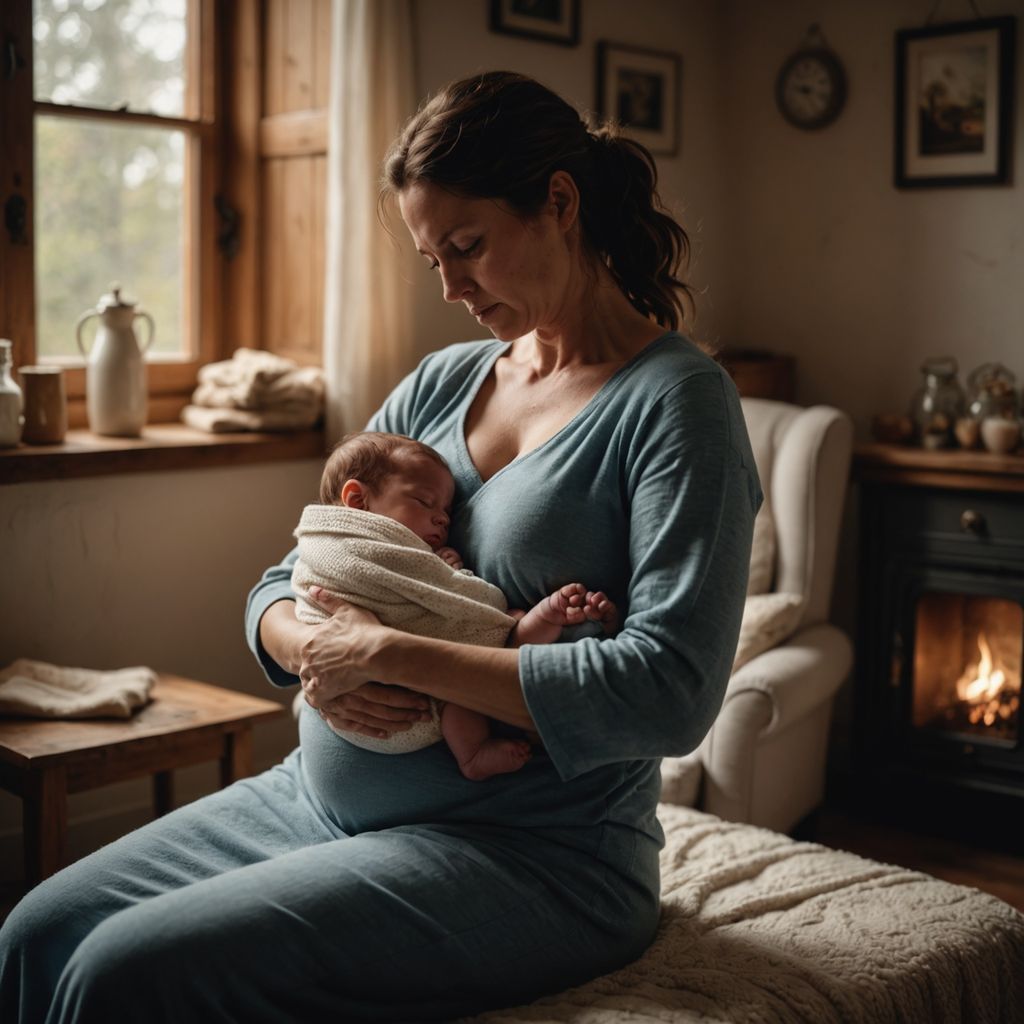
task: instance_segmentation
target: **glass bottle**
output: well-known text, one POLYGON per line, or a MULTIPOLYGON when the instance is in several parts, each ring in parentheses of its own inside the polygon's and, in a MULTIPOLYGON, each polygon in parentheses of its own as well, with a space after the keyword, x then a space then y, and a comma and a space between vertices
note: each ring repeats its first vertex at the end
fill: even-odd
POLYGON ((1016 390, 1016 379, 1013 373, 1001 364, 993 362, 984 364, 975 369, 968 377, 968 416, 979 422, 992 416, 1015 420, 1018 413, 1018 403, 1016 390))
POLYGON ((12 363, 12 342, 7 339, 0 339, 0 447, 16 447, 21 439, 22 427, 22 391, 11 375, 12 363))
POLYGON ((958 365, 954 357, 933 357, 925 360, 920 370, 924 378, 923 386, 915 393, 910 411, 919 441, 924 448, 933 449, 948 447, 952 442, 954 427, 958 418, 964 415, 966 404, 965 394, 957 379, 958 365))

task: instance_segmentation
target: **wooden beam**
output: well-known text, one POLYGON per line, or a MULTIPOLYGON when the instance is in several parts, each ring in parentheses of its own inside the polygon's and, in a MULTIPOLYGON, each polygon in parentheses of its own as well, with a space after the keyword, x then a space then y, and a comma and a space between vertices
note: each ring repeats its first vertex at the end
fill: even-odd
POLYGON ((32 0, 10 0, 0 4, 0 41, 4 63, 13 56, 16 65, 8 72, 6 65, 0 77, 0 336, 13 340, 13 360, 16 367, 35 362, 35 297, 34 274, 34 174, 32 0), (21 228, 12 232, 9 220, 18 222, 21 228))
POLYGON ((259 136, 260 155, 265 158, 278 157, 322 155, 327 153, 328 129, 326 110, 306 110, 263 117, 260 123, 259 136))
POLYGON ((259 152, 259 125, 263 107, 262 5, 246 0, 225 0, 223 66, 228 69, 224 86, 223 102, 225 135, 224 158, 220 191, 238 217, 238 245, 234 257, 223 262, 222 331, 225 355, 239 347, 262 348, 265 342, 261 314, 261 248, 263 241, 261 222, 261 170, 259 152))
POLYGON ((68 103, 55 103, 47 101, 36 101, 33 106, 36 114, 88 120, 117 121, 138 126, 154 126, 202 135, 208 135, 200 121, 188 118, 169 117, 147 113, 116 109, 96 108, 68 103))

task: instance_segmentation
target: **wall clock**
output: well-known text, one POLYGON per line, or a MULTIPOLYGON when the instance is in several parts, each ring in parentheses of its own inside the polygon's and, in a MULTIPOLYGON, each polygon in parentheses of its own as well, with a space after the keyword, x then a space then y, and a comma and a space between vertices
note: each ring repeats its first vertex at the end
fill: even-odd
POLYGON ((831 124, 841 112, 846 98, 846 76, 842 65, 835 53, 823 44, 802 47, 789 56, 780 69, 776 82, 776 101, 781 114, 791 124, 800 129, 815 130, 831 124))

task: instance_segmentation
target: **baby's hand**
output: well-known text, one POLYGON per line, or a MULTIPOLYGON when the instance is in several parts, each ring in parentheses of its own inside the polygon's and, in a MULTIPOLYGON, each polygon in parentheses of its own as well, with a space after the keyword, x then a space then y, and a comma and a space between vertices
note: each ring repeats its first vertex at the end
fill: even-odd
POLYGON ((616 607, 603 592, 590 592, 580 582, 563 586, 538 603, 524 615, 520 612, 510 612, 518 620, 509 637, 509 646, 517 647, 526 644, 544 644, 557 642, 564 627, 579 625, 589 620, 599 622, 605 633, 610 634, 618 630, 618 615, 616 607))
POLYGON ((444 561, 455 570, 461 570, 463 567, 463 561, 457 552, 452 547, 441 547, 434 552, 444 561))
POLYGON ((538 613, 545 622, 562 627, 581 624, 587 619, 585 611, 587 594, 586 588, 580 582, 562 586, 537 606, 538 613))
POLYGON ((610 636, 619 630, 619 617, 617 606, 602 592, 591 592, 587 591, 583 611, 585 616, 588 620, 600 623, 604 632, 610 636))

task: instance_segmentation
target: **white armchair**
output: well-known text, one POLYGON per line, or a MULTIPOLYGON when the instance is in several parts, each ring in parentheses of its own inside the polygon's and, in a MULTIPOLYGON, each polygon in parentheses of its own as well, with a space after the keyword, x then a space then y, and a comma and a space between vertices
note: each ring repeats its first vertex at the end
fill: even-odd
POLYGON ((698 749, 685 757, 664 759, 662 800, 695 807, 725 819, 744 822, 787 832, 819 805, 823 796, 828 735, 834 698, 852 663, 851 645, 844 633, 828 622, 838 539, 853 438, 852 424, 847 414, 825 406, 803 408, 779 402, 744 397, 742 405, 766 501, 758 518, 741 649, 770 647, 735 667, 719 717, 698 749), (769 630, 758 638, 752 620, 757 594, 779 595, 759 600, 789 608, 782 629, 788 636, 775 645, 769 630))

